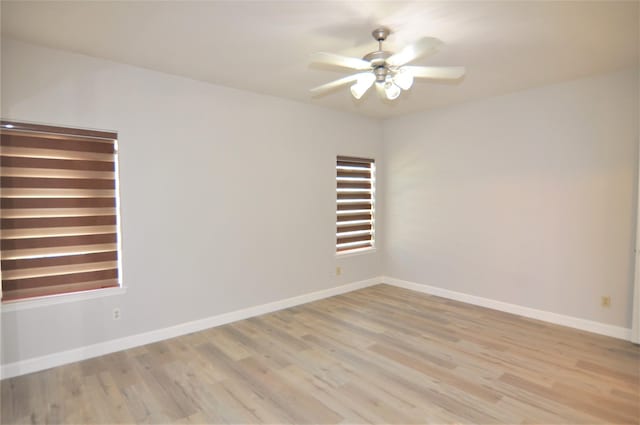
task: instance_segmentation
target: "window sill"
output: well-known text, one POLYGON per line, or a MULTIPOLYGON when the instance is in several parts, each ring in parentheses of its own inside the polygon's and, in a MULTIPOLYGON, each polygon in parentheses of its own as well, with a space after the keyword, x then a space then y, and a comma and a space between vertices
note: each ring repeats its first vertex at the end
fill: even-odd
POLYGON ((22 300, 10 301, 2 302, 1 309, 2 313, 43 307, 60 304, 75 302, 116 295, 121 295, 127 292, 125 287, 115 287, 72 293, 45 296, 22 300))
POLYGON ((365 247, 367 248, 363 248, 346 251, 336 253, 336 258, 339 259, 355 256, 372 253, 376 252, 376 248, 374 247, 365 247))

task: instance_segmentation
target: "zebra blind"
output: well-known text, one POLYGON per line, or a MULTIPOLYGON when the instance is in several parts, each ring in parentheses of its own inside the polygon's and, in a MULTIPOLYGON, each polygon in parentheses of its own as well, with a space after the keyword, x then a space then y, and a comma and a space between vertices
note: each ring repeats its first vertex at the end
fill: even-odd
POLYGON ((338 156, 336 164, 337 186, 337 217, 336 252, 341 253, 354 250, 373 247, 374 243, 375 180, 375 162, 371 159, 358 158, 338 156))
POLYGON ((117 157, 117 133, 76 129, 2 121, 0 125, 1 145, 1 232, 2 301, 9 301, 27 298, 119 286, 116 161, 117 157))

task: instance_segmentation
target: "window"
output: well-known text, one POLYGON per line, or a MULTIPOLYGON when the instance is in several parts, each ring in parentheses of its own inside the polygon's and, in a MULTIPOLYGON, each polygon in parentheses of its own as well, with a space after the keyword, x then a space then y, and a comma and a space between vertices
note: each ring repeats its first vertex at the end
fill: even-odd
POLYGON ((343 253, 372 248, 374 247, 375 199, 375 160, 358 158, 338 156, 336 164, 337 196, 337 224, 336 253, 343 253))
POLYGON ((0 123, 1 143, 1 231, 2 302, 43 296, 119 286, 118 240, 117 133, 76 129, 3 121, 0 123))

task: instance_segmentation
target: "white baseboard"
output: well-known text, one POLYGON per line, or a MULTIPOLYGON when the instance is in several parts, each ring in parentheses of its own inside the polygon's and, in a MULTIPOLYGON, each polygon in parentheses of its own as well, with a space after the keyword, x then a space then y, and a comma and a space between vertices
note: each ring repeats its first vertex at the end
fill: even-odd
POLYGON ((398 279, 385 276, 381 278, 384 283, 403 288, 484 307, 556 324, 594 333, 608 336, 620 339, 631 340, 631 330, 627 328, 606 324, 599 322, 574 317, 531 308, 464 293, 449 290, 437 287, 398 279))
POLYGON ((3 365, 0 370, 0 377, 4 379, 26 374, 107 354, 151 343, 214 327, 314 301, 349 292, 381 283, 383 279, 379 277, 351 283, 282 300, 243 309, 214 316, 144 333, 107 341, 91 345, 7 364, 3 365))

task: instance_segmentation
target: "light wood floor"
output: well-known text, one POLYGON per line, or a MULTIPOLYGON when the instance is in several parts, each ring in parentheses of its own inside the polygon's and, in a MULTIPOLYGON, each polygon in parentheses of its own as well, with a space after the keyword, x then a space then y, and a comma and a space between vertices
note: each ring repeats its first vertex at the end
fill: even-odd
POLYGON ((2 381, 1 423, 401 423, 638 423, 640 414, 640 348, 630 343, 383 285, 378 286, 165 341, 33 374, 2 381))

